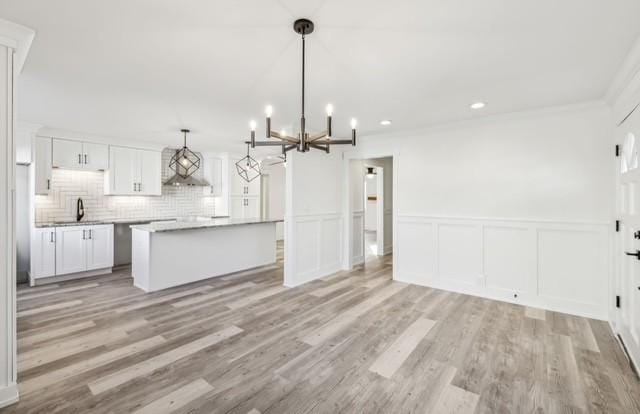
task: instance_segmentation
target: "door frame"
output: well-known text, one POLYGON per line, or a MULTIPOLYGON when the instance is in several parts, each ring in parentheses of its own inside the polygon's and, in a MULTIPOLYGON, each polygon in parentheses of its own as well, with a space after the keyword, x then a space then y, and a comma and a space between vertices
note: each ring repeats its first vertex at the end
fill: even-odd
POLYGON ((353 208, 351 204, 351 188, 350 161, 363 160, 373 158, 383 158, 390 157, 392 160, 392 169, 393 175, 392 180, 392 244, 393 248, 392 267, 392 278, 396 280, 397 270, 397 260, 399 252, 397 241, 397 205, 398 183, 398 174, 400 162, 399 151, 390 149, 378 149, 360 150, 356 149, 351 151, 347 151, 343 153, 343 175, 344 179, 342 216, 344 217, 343 224, 343 245, 342 250, 343 270, 352 270, 354 266, 352 259, 353 253, 353 208))
MULTIPOLYGON (((614 172, 614 189, 613 193, 614 201, 614 221, 620 221, 612 233, 611 240, 612 250, 611 248, 612 277, 610 283, 610 295, 609 320, 612 330, 617 336, 630 360, 631 364, 635 366, 636 370, 640 367, 640 342, 634 333, 636 320, 640 315, 633 315, 634 309, 634 299, 631 299, 631 295, 637 295, 635 288, 637 281, 627 280, 627 266, 638 266, 636 260, 624 255, 625 249, 632 248, 626 245, 625 237, 630 237, 630 233, 625 224, 625 218, 629 213, 624 211, 623 200, 625 196, 622 191, 623 179, 621 171, 622 161, 624 156, 623 147, 628 131, 623 127, 624 121, 613 129, 613 143, 618 146, 613 164, 614 172), (619 295, 621 299, 621 306, 617 308, 616 299, 619 295), (625 310, 629 317, 626 321, 624 315, 625 310), (628 295, 623 294, 629 289, 628 295)), ((627 174, 640 174, 640 167, 632 170, 627 174)), ((640 136, 636 136, 636 147, 640 147, 640 136)), ((630 231, 640 230, 635 228, 630 231)), ((640 300, 637 296, 635 300, 640 300)))

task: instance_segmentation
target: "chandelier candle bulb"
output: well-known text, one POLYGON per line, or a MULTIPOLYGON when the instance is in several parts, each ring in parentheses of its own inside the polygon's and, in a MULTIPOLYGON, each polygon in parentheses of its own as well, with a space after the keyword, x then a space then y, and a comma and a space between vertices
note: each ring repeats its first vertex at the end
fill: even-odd
POLYGON ((255 148, 255 136, 256 122, 252 120, 253 121, 250 121, 251 140, 251 147, 254 148, 255 148))

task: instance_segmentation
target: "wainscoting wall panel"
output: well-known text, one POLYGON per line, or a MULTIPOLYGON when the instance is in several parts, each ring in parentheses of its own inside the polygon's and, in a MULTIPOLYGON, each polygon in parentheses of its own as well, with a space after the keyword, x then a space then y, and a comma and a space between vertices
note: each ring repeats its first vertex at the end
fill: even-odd
POLYGON ((398 215, 395 251, 398 269, 396 275, 396 280, 427 286, 600 319, 607 319, 609 275, 609 236, 607 223, 579 223, 505 219, 465 218, 398 215))
MULTIPOLYGON (((285 218, 287 228, 286 231, 294 234, 297 246, 292 268, 290 272, 285 272, 285 278, 284 285, 290 287, 296 286, 325 275, 339 271, 342 265, 343 221, 342 214, 330 214, 304 215, 285 218)), ((291 246, 287 246, 287 241, 292 238, 285 238, 285 255, 291 246)))

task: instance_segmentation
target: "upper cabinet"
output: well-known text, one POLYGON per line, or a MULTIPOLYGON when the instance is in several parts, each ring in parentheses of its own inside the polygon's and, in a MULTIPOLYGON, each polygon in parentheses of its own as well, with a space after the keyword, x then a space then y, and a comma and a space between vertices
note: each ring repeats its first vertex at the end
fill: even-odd
POLYGON ((45 137, 35 137, 34 154, 34 168, 33 172, 35 176, 35 194, 40 195, 47 195, 51 187, 52 154, 52 139, 45 137))
POLYGON ((203 161, 203 166, 204 178, 210 185, 204 188, 204 194, 218 197, 223 195, 223 159, 218 157, 205 157, 203 161))
POLYGON ((109 155, 109 167, 105 177, 105 194, 110 195, 161 195, 161 153, 157 151, 145 150, 124 147, 110 146, 109 155))
POLYGON ((109 153, 107 144, 100 144, 54 138, 52 140, 52 168, 78 169, 85 170, 103 171, 107 169, 109 165, 109 153))

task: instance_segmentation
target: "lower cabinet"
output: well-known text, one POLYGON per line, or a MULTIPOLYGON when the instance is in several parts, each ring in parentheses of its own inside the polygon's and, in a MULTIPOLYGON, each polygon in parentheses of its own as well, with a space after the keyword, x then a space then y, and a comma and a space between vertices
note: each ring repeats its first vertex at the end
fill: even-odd
POLYGON ((114 260, 113 247, 113 225, 96 225, 37 228, 32 231, 31 254, 31 263, 30 274, 32 285, 36 279, 113 267, 114 260))
POLYGON ((231 196, 229 204, 229 214, 231 218, 244 219, 252 219, 260 217, 260 201, 259 197, 243 197, 231 196))
POLYGON ((39 278, 55 276, 56 268, 56 229, 51 226, 46 228, 35 228, 32 234, 30 261, 30 274, 32 278, 39 278))
POLYGON ((97 225, 95 226, 76 226, 60 227, 56 228, 56 275, 81 272, 104 268, 113 267, 113 225, 97 225))

